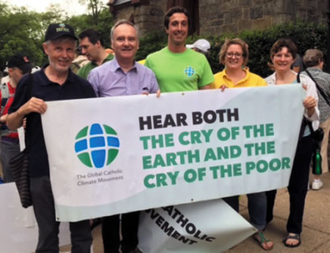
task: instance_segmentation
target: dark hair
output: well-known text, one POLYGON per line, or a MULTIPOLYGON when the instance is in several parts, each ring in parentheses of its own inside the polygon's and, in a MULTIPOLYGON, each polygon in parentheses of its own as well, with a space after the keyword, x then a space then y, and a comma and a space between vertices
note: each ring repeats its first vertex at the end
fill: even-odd
POLYGON ((171 8, 166 12, 164 19, 164 25, 167 30, 169 27, 169 21, 171 16, 176 13, 181 13, 185 14, 188 19, 188 24, 189 22, 189 12, 183 7, 179 6, 175 6, 171 8))
POLYGON ((91 43, 95 45, 98 41, 99 41, 103 48, 104 46, 104 42, 100 33, 100 32, 97 31, 93 29, 87 29, 85 30, 79 34, 79 37, 81 40, 87 37, 91 43))
POLYGON ((284 38, 277 40, 273 45, 270 51, 270 55, 271 59, 280 51, 285 47, 287 48, 289 53, 292 55, 293 59, 296 59, 297 53, 297 47, 294 42, 290 39, 282 39, 284 38))

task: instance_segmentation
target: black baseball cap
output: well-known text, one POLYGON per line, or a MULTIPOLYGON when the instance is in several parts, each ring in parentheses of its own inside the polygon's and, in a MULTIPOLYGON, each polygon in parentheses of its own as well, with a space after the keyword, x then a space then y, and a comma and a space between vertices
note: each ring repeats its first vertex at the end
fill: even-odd
POLYGON ((7 67, 10 68, 16 67, 23 71, 23 73, 28 73, 32 71, 33 66, 30 61, 28 57, 24 54, 22 53, 18 53, 14 55, 8 60, 8 62, 7 67))
POLYGON ((79 39, 75 36, 74 29, 69 25, 61 23, 56 23, 58 24, 50 24, 46 32, 45 39, 45 41, 49 41, 57 39, 64 36, 72 37, 73 39, 77 40, 79 39))

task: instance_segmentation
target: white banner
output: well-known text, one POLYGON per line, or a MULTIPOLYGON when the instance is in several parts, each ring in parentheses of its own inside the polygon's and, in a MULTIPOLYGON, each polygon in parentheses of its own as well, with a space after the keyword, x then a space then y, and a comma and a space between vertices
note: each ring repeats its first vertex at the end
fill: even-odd
POLYGON ((253 227, 242 217, 232 209, 222 200, 207 201, 177 206, 172 206, 148 210, 141 213, 139 231, 139 248, 144 253, 197 253, 204 252, 215 253, 224 252, 258 231, 253 227))
POLYGON ((51 178, 56 208, 57 219, 61 221, 74 221, 115 214, 179 204, 189 203, 235 195, 264 191, 287 186, 291 170, 303 113, 303 99, 306 92, 298 85, 285 85, 278 87, 229 89, 224 92, 215 90, 181 93, 167 93, 158 98, 154 95, 117 97, 48 102, 48 110, 42 117, 42 121, 49 160, 51 178))

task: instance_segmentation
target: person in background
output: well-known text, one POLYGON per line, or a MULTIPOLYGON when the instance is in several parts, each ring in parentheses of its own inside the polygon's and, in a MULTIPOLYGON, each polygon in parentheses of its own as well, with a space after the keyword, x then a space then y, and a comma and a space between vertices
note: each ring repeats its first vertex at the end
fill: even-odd
POLYGON ((296 71, 294 72, 298 73, 304 70, 304 65, 302 57, 297 53, 295 60, 292 65, 291 67, 293 71, 296 71))
POLYGON ((8 61, 7 68, 8 66, 9 82, 1 84, 0 94, 1 108, 1 115, 0 119, 1 129, 1 161, 4 177, 4 182, 8 183, 14 181, 14 179, 10 167, 9 161, 14 157, 20 153, 20 147, 19 142, 18 135, 17 131, 13 131, 9 130, 6 124, 7 120, 8 114, 9 109, 13 101, 16 90, 17 85, 20 80, 24 74, 30 73, 33 67, 29 59, 24 53, 19 53, 12 56, 8 61))
MULTIPOLYGON (((54 200, 50 179, 50 174, 48 158, 43 132, 41 120, 41 114, 45 113, 47 109, 47 105, 45 101, 54 101, 58 100, 90 98, 95 97, 94 91, 89 82, 71 72, 70 65, 74 58, 74 54, 78 39, 75 35, 72 27, 66 24, 50 24, 45 35, 45 41, 42 46, 48 58, 49 63, 40 70, 31 75, 27 75, 22 78, 18 84, 14 100, 9 110, 7 121, 8 129, 15 130, 23 125, 23 119, 26 118, 26 135, 29 145, 29 166, 30 190, 33 207, 38 226, 38 243, 36 249, 36 253, 47 252, 59 252, 59 223, 56 219, 54 200)), ((77 222, 70 222, 72 253, 90 253, 93 239, 91 233, 89 219, 77 222)))
MULTIPOLYGON (((273 44, 270 53, 270 58, 275 72, 265 79, 268 85, 302 85, 306 90, 306 97, 303 102, 305 109, 303 122, 300 131, 300 136, 297 147, 289 182, 288 189, 290 200, 290 213, 286 227, 288 234, 286 238, 282 241, 286 247, 298 247, 301 243, 301 237, 303 216, 309 178, 310 165, 312 156, 314 149, 314 143, 311 134, 311 126, 315 131, 318 127, 319 123, 318 97, 315 84, 308 76, 301 74, 299 80, 296 72, 291 70, 291 66, 295 59, 297 54, 297 46, 289 39, 280 39, 273 44)), ((276 190, 266 192, 267 198, 267 215, 266 220, 268 224, 273 218, 273 210, 276 193, 276 190)))
MULTIPOLYGON (((310 49, 305 52, 303 60, 307 70, 313 78, 317 83, 319 87, 324 93, 326 95, 327 101, 330 101, 330 74, 323 72, 324 61, 324 57, 322 52, 317 49, 310 49)), ((318 105, 320 112, 320 126, 324 132, 324 136, 323 140, 321 144, 322 166, 322 172, 324 173, 329 171, 328 164, 328 145, 330 129, 330 107, 323 96, 318 92, 319 97, 319 101, 318 105)), ((320 176, 314 174, 314 179, 311 188, 314 190, 319 190, 323 185, 322 181, 320 180, 320 176)), ((307 75, 308 75, 305 71, 301 73, 307 75)))
POLYGON ((93 29, 87 29, 79 34, 80 44, 81 49, 83 55, 87 57, 90 62, 85 65, 79 69, 77 75, 85 79, 86 79, 90 71, 98 66, 102 65, 104 63, 113 59, 115 57, 111 54, 107 53, 104 44, 103 40, 100 33, 93 29))
MULTIPOLYGON (((216 75, 215 82, 210 86, 214 89, 236 88, 247 87, 259 87, 268 86, 264 79, 257 75, 252 73, 247 69, 242 66, 247 65, 249 53, 248 47, 246 42, 238 38, 227 40, 222 47, 219 54, 219 62, 225 66, 224 70, 216 75)), ((248 202, 248 207, 251 224, 258 229, 257 233, 253 235, 254 239, 259 243, 262 249, 267 250, 271 250, 275 244, 266 238, 263 231, 265 229, 266 225, 267 200, 265 192, 255 193, 247 194, 248 202)), ((233 196, 231 197, 223 198, 223 200, 239 213, 239 196, 233 196)))
POLYGON ((10 80, 10 78, 8 74, 8 62, 6 62, 6 66, 4 70, 3 69, 3 74, 1 78, 0 84, 2 85, 8 83, 10 80))
POLYGON ((90 62, 85 55, 82 55, 82 52, 81 47, 77 47, 75 51, 75 58, 70 66, 71 70, 76 74, 77 74, 80 68, 84 66, 88 63, 90 62))
POLYGON ((115 55, 115 52, 110 48, 106 48, 105 51, 107 53, 113 55, 115 55))
POLYGON ((186 47, 191 49, 195 51, 203 54, 207 57, 209 56, 210 52, 211 45, 210 44, 206 39, 199 39, 192 44, 187 44, 186 47))

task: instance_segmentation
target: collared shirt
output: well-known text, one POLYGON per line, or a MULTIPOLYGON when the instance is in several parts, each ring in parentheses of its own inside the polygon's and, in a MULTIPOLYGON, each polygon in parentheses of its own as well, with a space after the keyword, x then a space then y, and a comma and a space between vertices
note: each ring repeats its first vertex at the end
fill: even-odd
MULTIPOLYGON (((95 97, 95 94, 89 82, 76 75, 69 69, 69 73, 67 79, 64 84, 60 85, 49 80, 44 71, 46 66, 32 75, 33 80, 30 79, 30 75, 23 76, 17 87, 13 103, 9 110, 9 114, 15 112, 30 99, 30 95, 34 97, 47 101, 88 98, 95 97), (31 95, 29 89, 31 80, 33 82, 31 95)), ((27 137, 29 144, 29 150, 30 160, 29 158, 30 177, 34 178, 49 175, 49 169, 48 158, 42 129, 41 116, 39 113, 31 113, 27 115, 27 137)), ((59 135, 59 141, 61 141, 61 137, 59 135)))
POLYGON ((259 76, 250 72, 246 69, 242 70, 246 72, 246 74, 245 78, 244 78, 237 83, 235 85, 233 82, 227 75, 226 69, 224 69, 224 70, 214 75, 215 79, 214 83, 212 83, 211 87, 215 89, 219 89, 222 85, 226 85, 229 88, 235 88, 250 87, 254 87, 267 86, 267 84, 265 80, 259 76))
MULTIPOLYGON (((301 73, 300 78, 300 82, 305 85, 307 86, 306 95, 306 97, 310 96, 315 98, 316 99, 318 105, 318 97, 315 84, 314 83, 309 77, 301 73)), ((309 117, 306 108, 304 114, 305 118, 312 122, 313 130, 317 130, 319 126, 319 117, 320 113, 317 105, 313 114, 311 117, 309 117)), ((269 86, 276 85, 276 72, 275 72, 269 76, 265 79, 269 86)), ((310 132, 308 128, 305 128, 305 132, 304 136, 307 136, 307 133, 310 132)), ((291 72, 297 75, 297 73, 293 71, 291 72)))
MULTIPOLYGON (((78 72, 77 75, 85 79, 87 79, 88 75, 92 69, 93 69, 99 66, 94 62, 92 61, 81 67, 78 72)), ((111 54, 108 54, 108 55, 104 60, 101 65, 113 59, 115 57, 111 54)))
POLYGON ((156 93, 158 89, 158 84, 156 78, 154 74, 151 70, 136 62, 135 61, 132 68, 128 72, 124 72, 118 63, 117 59, 115 57, 113 60, 106 63, 92 70, 88 76, 88 80, 92 85, 97 96, 101 97, 114 96, 134 95, 139 94, 146 92, 152 93, 156 93))

